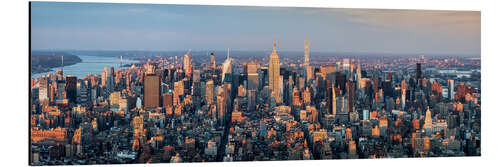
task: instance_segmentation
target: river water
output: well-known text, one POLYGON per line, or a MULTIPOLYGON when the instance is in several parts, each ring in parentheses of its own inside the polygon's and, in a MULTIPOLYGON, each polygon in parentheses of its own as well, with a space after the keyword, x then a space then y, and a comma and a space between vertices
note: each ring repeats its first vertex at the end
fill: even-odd
MULTIPOLYGON (((120 58, 114 57, 101 57, 95 56, 77 55, 83 61, 73 65, 68 66, 64 66, 64 75, 73 75, 79 78, 83 78, 89 74, 101 74, 104 68, 108 68, 108 71, 112 67, 114 67, 116 71, 120 65, 120 58)), ((57 68, 52 68, 50 72, 40 73, 31 75, 32 78, 38 78, 44 75, 51 73, 55 73, 61 67, 55 67, 57 68)), ((135 60, 123 59, 122 65, 133 63, 137 63, 140 61, 135 60)), ((121 67, 121 69, 125 69, 130 67, 121 67)))

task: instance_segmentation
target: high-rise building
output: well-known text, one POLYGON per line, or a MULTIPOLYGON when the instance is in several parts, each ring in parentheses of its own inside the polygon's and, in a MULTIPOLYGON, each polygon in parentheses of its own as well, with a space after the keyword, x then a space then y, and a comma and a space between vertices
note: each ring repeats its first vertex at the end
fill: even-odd
POLYGON ((213 80, 210 80, 206 82, 206 89, 205 98, 207 103, 209 104, 213 104, 214 102, 214 84, 213 80))
POLYGON ((364 111, 363 109, 363 120, 369 120, 370 116, 370 114, 369 110, 365 109, 364 111))
POLYGON ((211 68, 214 69, 216 68, 216 61, 215 60, 214 53, 211 53, 210 56, 210 60, 211 68))
POLYGON ((76 103, 77 95, 77 78, 76 76, 68 75, 66 78, 66 92, 67 98, 69 102, 76 103))
POLYGON ((303 101, 303 102, 307 104, 311 103, 311 94, 309 88, 310 87, 306 87, 306 88, 303 94, 302 93, 303 101))
POLYGON ((174 105, 178 105, 181 101, 180 101, 181 99, 179 97, 184 95, 184 82, 182 81, 176 81, 178 82, 174 82, 174 87, 173 96, 174 94, 173 101, 174 105))
POLYGON ((163 94, 163 107, 165 108, 169 108, 173 106, 173 94, 170 92, 166 92, 168 93, 163 94))
POLYGON ((404 79, 401 83, 401 102, 403 110, 404 110, 406 102, 406 94, 407 86, 405 81, 404 79))
POLYGON ((336 72, 336 66, 334 65, 322 65, 321 67, 320 65, 320 70, 323 78, 328 80, 332 80, 335 78, 329 78, 335 76, 332 74, 336 72))
POLYGON ((305 51, 304 56, 304 65, 305 67, 309 66, 309 40, 307 37, 305 40, 304 53, 305 51))
POLYGON ((248 111, 251 112, 255 110, 256 102, 257 91, 255 90, 248 90, 248 94, 247 92, 248 98, 248 111))
POLYGON ((462 101, 465 98, 466 94, 466 87, 464 82, 461 82, 457 85, 456 98, 454 99, 462 101))
POLYGON ((306 69, 307 81, 312 80, 314 80, 314 70, 315 70, 313 66, 307 66, 306 69))
POLYGON ((229 57, 229 49, 228 47, 227 53, 227 57, 225 61, 223 62, 222 67, 222 82, 224 82, 226 77, 226 75, 231 75, 232 71, 232 60, 233 62, 232 58, 229 57))
POLYGON ((260 68, 260 63, 258 62, 250 62, 247 66, 247 76, 248 84, 247 89, 250 90, 258 90, 259 86, 259 74, 258 72, 260 68))
POLYGON ((269 59, 269 87, 274 94, 274 98, 275 98, 277 103, 281 103, 281 100, 279 88, 280 84, 279 85, 280 77, 280 70, 279 57, 276 50, 276 42, 277 41, 273 40, 273 49, 269 59))
POLYGON ((184 64, 183 69, 184 71, 187 76, 191 76, 192 70, 191 60, 190 49, 184 56, 184 62, 183 66, 184 64))
POLYGON ((344 58, 342 63, 343 67, 343 70, 346 75, 346 78, 350 78, 351 74, 349 73, 350 71, 350 59, 348 58, 344 58))
POLYGON ((111 107, 114 107, 119 108, 116 106, 119 106, 121 95, 119 91, 114 91, 116 92, 111 93, 109 97, 109 103, 111 107))
POLYGON ((47 105, 49 101, 49 90, 48 77, 45 77, 45 76, 39 79, 39 103, 42 104, 47 105))
POLYGON ((348 99, 348 110, 349 112, 353 112, 354 100, 355 93, 354 88, 355 88, 354 84, 352 80, 348 80, 346 87, 347 87, 348 99))
POLYGON ((332 93, 331 91, 332 97, 332 110, 331 114, 335 117, 335 116, 337 112, 337 101, 335 88, 333 83, 332 85, 332 93))
POLYGON ((193 82, 200 82, 201 79, 200 76, 201 78, 200 74, 201 76, 200 70, 196 69, 198 70, 194 70, 193 75, 193 82))
POLYGON ((450 79, 449 81, 448 79, 448 97, 450 100, 454 100, 455 91, 454 88, 455 90, 454 80, 450 79))
POLYGON ((144 85, 144 107, 147 108, 153 108, 160 107, 160 77, 154 74, 146 74, 144 78, 145 78, 144 85))
POLYGON ((417 63, 416 75, 417 79, 421 79, 422 77, 421 63, 417 63))
POLYGON ((361 87, 361 77, 362 79, 361 70, 361 63, 359 58, 358 61, 356 72, 356 79, 358 84, 357 85, 358 89, 362 88, 361 87))
POLYGON ((66 84, 64 80, 58 80, 56 85, 57 87, 57 93, 56 91, 57 100, 61 100, 66 99, 66 84))
POLYGON ((102 86, 105 86, 106 85, 108 76, 108 72, 107 68, 104 68, 103 72, 102 70, 101 78, 101 82, 102 86))
POLYGON ((114 67, 110 67, 110 75, 113 79, 115 75, 115 72, 114 67))
POLYGON ((427 130, 433 129, 432 128, 432 117, 431 112, 429 108, 428 107, 425 115, 425 121, 424 126, 423 128, 427 130))

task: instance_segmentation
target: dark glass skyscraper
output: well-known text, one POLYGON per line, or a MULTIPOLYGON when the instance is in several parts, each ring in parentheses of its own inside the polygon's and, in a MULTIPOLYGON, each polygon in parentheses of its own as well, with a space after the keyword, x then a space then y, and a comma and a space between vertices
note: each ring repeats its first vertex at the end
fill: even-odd
POLYGON ((77 77, 75 76, 70 75, 66 77, 66 92, 67 98, 69 102, 76 103, 77 95, 77 77))
POLYGON ((417 64, 416 75, 417 79, 421 79, 422 77, 421 63, 417 63, 416 66, 417 64))

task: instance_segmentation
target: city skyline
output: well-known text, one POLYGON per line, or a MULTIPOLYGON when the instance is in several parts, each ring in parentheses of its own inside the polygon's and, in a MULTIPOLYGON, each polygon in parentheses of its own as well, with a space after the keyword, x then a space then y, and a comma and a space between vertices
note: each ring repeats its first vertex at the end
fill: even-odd
MULTIPOLYGON (((360 49, 369 55, 351 54, 317 54, 317 48, 329 49, 324 44, 338 45, 335 41, 321 41, 325 38, 330 39, 326 32, 309 31, 307 18, 296 27, 284 28, 279 15, 286 13, 288 19, 302 17, 294 14, 325 14, 326 9, 229 7, 221 6, 144 5, 137 9, 137 4, 48 3, 57 8, 78 6, 75 11, 107 11, 119 17, 130 14, 138 19, 131 22, 120 19, 97 24, 93 21, 106 21, 102 13, 88 13, 78 19, 61 11, 54 10, 29 20, 36 25, 56 25, 62 29, 84 34, 86 40, 76 36, 68 45, 87 47, 86 42, 107 42, 101 47, 120 46, 128 50, 147 45, 162 47, 167 43, 185 52, 165 53, 116 51, 74 52, 70 51, 48 52, 30 50, 29 136, 29 165, 63 165, 208 162, 303 160, 448 157, 482 156, 481 119, 482 115, 481 58, 454 56, 437 56, 420 54, 391 56, 381 55, 373 48, 384 46, 381 50, 392 48, 407 50, 408 43, 392 46, 393 36, 384 36, 383 31, 409 30, 399 37, 413 38, 407 41, 429 45, 441 51, 452 52, 464 42, 435 44, 449 39, 442 39, 451 34, 462 34, 458 39, 472 34, 470 25, 451 28, 446 25, 464 23, 454 22, 465 18, 457 16, 457 12, 440 12, 453 20, 441 20, 442 18, 402 20, 394 19, 410 12, 394 10, 388 16, 385 10, 333 9, 333 13, 346 10, 357 15, 356 30, 343 29, 345 45, 360 49), (253 40, 235 38, 238 34, 225 28, 215 27, 215 37, 208 42, 201 38, 187 38, 182 28, 173 40, 181 39, 185 41, 171 42, 145 41, 148 35, 131 31, 138 43, 128 43, 129 32, 124 33, 122 28, 138 30, 147 27, 150 20, 141 20, 142 12, 152 16, 177 7, 184 9, 199 9, 179 12, 185 14, 167 22, 168 27, 175 27, 180 19, 182 23, 193 23, 193 18, 186 19, 190 13, 204 17, 203 12, 210 7, 218 12, 238 9, 242 14, 229 15, 236 20, 256 9, 265 15, 279 10, 280 14, 256 21, 264 31, 255 31, 265 40, 257 44, 240 46, 242 41, 253 40), (354 32, 363 37, 363 25, 374 25, 377 31, 366 37, 373 41, 353 45, 350 37, 354 32), (257 52, 232 54, 239 46, 250 50, 262 47, 265 53, 257 52), (443 21, 447 33, 435 28, 423 28, 436 21, 443 21), (116 29, 103 37, 94 29, 99 27, 116 29), (42 18, 56 13, 66 18, 55 18, 55 22, 42 18), (222 46, 228 49, 225 55, 212 50, 222 46), (199 58, 199 46, 213 48, 204 50, 204 58, 199 58), (286 35, 296 31, 303 32, 301 39, 293 39, 302 34, 286 35), (102 39, 111 37, 115 31, 123 38, 102 39), (268 35, 272 32, 280 32, 282 36, 268 35), (434 43, 419 40, 439 39, 434 43), (391 23, 383 23, 388 20, 398 23, 396 27, 391 23), (83 26, 85 30, 72 28, 76 25, 83 26), (297 49, 296 53, 282 51, 286 50, 297 49), (232 42, 229 46, 220 42, 232 42), (123 57, 131 61, 123 63, 123 57)), ((211 30, 183 25, 194 37, 211 30)), ((410 17, 421 18, 436 16, 436 11, 413 12, 410 17)), ((47 45, 54 46, 61 41, 45 36, 44 40, 56 42, 47 45)), ((157 40, 166 37, 148 29, 157 40)), ((422 45, 416 45, 412 49, 434 50, 422 45)), ((252 26, 240 31, 259 30, 252 26)), ((59 31, 62 36, 75 34, 59 31)), ((30 33, 31 37, 38 38, 40 34, 30 33)), ((151 26, 157 28, 163 25, 151 26)))
POLYGON ((311 52, 366 52, 389 53, 480 55, 480 12, 472 11, 385 10, 379 9, 354 9, 265 7, 174 5, 86 3, 67 3, 33 2, 31 11, 32 49, 37 50, 143 50, 175 51, 192 49, 197 51, 210 50, 225 50, 225 49, 249 51, 256 50, 269 50, 266 44, 269 39, 276 39, 280 41, 278 50, 287 51, 302 51, 303 38, 311 38, 311 52))

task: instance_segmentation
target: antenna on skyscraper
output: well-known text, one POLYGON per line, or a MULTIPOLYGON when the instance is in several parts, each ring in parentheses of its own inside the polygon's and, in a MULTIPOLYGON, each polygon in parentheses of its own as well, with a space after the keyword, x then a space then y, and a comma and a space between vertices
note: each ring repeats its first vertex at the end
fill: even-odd
POLYGON ((64 76, 63 72, 64 62, 64 55, 62 55, 61 58, 61 71, 64 76))
POLYGON ((227 59, 229 59, 229 48, 227 48, 227 59))

